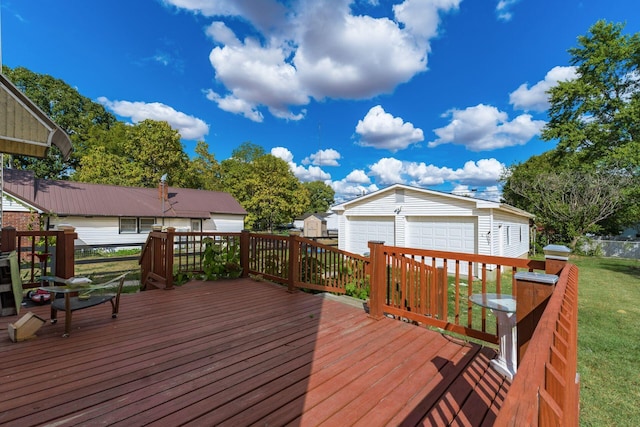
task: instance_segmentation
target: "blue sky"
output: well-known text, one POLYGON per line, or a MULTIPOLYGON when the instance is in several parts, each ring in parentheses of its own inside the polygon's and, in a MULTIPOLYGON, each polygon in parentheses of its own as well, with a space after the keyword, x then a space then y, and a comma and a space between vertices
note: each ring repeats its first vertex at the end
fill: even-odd
POLYGON ((2 61, 9 67, 24 66, 35 72, 60 78, 125 121, 165 120, 181 133, 186 151, 191 154, 198 140, 205 140, 219 161, 226 159, 239 144, 249 141, 286 160, 301 181, 322 180, 334 187, 337 202, 398 183, 491 199, 499 197, 499 178, 503 168, 553 148, 553 142, 542 142, 538 136, 547 119, 545 90, 558 81, 574 77, 567 53, 598 19, 626 23, 625 33, 640 32, 640 4, 635 0, 353 0, 67 0, 60 2, 41 0, 0 0, 2 61))

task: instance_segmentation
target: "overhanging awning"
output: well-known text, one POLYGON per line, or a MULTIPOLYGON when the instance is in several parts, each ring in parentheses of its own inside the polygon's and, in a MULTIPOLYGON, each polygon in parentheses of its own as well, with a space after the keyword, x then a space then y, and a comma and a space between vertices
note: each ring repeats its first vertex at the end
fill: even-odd
POLYGON ((60 150, 65 160, 70 156, 72 149, 71 142, 67 134, 56 124, 22 92, 0 72, 0 152, 4 153, 40 157, 45 157, 48 150, 52 144, 60 150))

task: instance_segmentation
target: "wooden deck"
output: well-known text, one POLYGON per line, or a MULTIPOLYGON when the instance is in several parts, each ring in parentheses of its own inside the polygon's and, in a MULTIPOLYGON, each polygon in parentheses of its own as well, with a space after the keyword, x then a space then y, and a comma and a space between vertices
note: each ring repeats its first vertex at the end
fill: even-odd
MULTIPOLYGON (((487 366, 495 350, 465 343, 418 326, 387 318, 375 322, 362 309, 304 292, 289 293, 281 286, 245 279, 214 282, 193 282, 169 291, 157 290, 122 296, 120 318, 111 320, 109 304, 74 313, 70 338, 61 338, 65 322, 44 325, 33 340, 17 343, 9 342, 6 325, 18 317, 0 317, 0 367, 0 425, 113 425, 134 426, 143 425, 315 426, 452 425, 478 426, 492 424, 510 385, 487 366)), ((49 319, 49 306, 23 309, 49 319)))

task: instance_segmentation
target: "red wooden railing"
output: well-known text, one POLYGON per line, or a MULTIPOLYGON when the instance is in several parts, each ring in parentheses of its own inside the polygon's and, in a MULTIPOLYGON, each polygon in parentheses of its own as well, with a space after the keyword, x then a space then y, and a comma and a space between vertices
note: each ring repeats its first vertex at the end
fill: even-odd
POLYGON ((0 251, 5 252, 17 251, 20 266, 23 288, 32 288, 40 285, 40 276, 47 274, 54 274, 59 277, 66 278, 72 277, 75 271, 74 260, 74 240, 78 237, 73 228, 54 231, 18 231, 12 227, 6 227, 1 230, 0 241, 0 251))
POLYGON ((277 236, 262 234, 250 234, 248 238, 249 246, 248 255, 248 273, 258 275, 288 285, 291 290, 295 288, 303 288, 344 294, 348 292, 349 287, 355 288, 366 288, 368 284, 368 258, 340 250, 336 248, 318 243, 312 240, 297 236, 277 236))
POLYGON ((388 314, 496 344, 498 340, 495 320, 487 322, 488 310, 473 306, 468 297, 473 294, 490 292, 515 294, 516 284, 515 274, 519 271, 545 270, 545 262, 520 258, 510 258, 386 246, 380 243, 370 242, 372 271, 371 280, 370 314, 376 319, 388 314))
POLYGON ((163 232, 154 231, 149 234, 147 241, 143 247, 139 260, 141 268, 141 289, 160 288, 169 289, 173 288, 175 276, 183 275, 187 277, 199 277, 211 280, 220 277, 217 271, 211 271, 220 264, 225 271, 237 271, 241 276, 243 267, 247 265, 239 249, 243 247, 248 248, 247 244, 242 245, 241 240, 246 237, 244 233, 192 232, 177 232, 172 227, 163 232), (208 257, 216 258, 210 262, 206 262, 208 257))
POLYGON ((578 282, 578 270, 575 265, 567 264, 560 273, 557 285, 537 326, 512 384, 494 425, 501 426, 577 426, 579 419, 579 392, 580 382, 577 370, 578 282))

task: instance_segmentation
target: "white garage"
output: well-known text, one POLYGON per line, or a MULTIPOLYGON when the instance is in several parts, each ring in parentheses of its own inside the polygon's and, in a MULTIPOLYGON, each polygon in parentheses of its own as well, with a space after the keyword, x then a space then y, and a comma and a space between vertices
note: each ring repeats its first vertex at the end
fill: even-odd
POLYGON ((528 256, 529 248, 529 226, 533 216, 527 212, 502 203, 397 184, 384 189, 332 207, 332 211, 338 215, 339 249, 360 254, 368 253, 368 241, 384 241, 386 245, 497 256, 518 257, 528 256))

